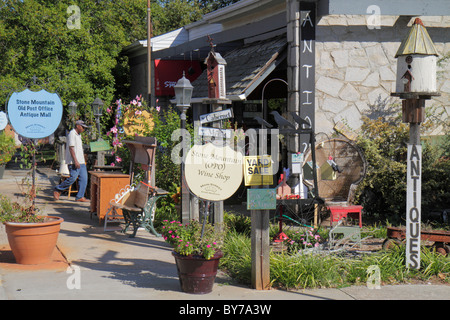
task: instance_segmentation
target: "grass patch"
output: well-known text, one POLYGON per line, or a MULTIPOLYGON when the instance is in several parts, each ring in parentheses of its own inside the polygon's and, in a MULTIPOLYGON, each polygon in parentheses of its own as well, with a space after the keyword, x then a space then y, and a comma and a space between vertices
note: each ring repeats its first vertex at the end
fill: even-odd
MULTIPOLYGON (((369 266, 378 266, 380 272, 381 284, 393 284, 404 283, 416 280, 429 280, 433 277, 450 284, 450 258, 439 254, 428 248, 424 247, 422 249, 420 270, 411 270, 405 267, 405 248, 401 246, 392 250, 363 255, 359 257, 348 257, 341 254, 291 254, 270 252, 270 274, 272 286, 287 289, 324 288, 343 287, 353 285, 365 285, 369 276, 368 272, 369 266)), ((227 235, 224 248, 224 256, 221 260, 220 267, 232 277, 245 284, 251 284, 251 242, 248 236, 232 231, 227 235)))
POLYGON ((225 270, 235 279, 244 284, 251 284, 251 239, 247 235, 241 234, 233 230, 227 233, 224 245, 222 249, 224 255, 220 261, 220 268, 225 270))

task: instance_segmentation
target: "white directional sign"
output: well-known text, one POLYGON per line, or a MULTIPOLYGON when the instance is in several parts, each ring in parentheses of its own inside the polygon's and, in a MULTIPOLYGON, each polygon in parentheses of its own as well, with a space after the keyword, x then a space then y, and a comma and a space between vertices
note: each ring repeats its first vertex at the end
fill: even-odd
POLYGON ((225 129, 206 127, 199 127, 198 132, 199 136, 203 136, 221 138, 230 139, 232 131, 229 129, 225 129))
POLYGON ((227 110, 223 110, 207 114, 202 115, 201 114, 199 118, 201 124, 213 122, 222 120, 230 118, 233 118, 233 114, 232 109, 225 109, 227 110))

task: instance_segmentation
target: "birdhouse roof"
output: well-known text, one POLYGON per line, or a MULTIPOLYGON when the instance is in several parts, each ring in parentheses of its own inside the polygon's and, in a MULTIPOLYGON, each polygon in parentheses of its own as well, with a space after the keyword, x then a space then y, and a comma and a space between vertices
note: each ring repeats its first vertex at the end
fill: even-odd
POLYGON ((227 63, 225 59, 220 55, 220 53, 214 51, 210 51, 210 52, 205 60, 205 64, 206 64, 208 60, 211 56, 216 60, 218 64, 227 65, 227 63))
POLYGON ((395 56, 396 58, 402 55, 417 54, 430 55, 434 55, 438 56, 438 54, 434 44, 429 35, 420 18, 416 18, 408 34, 402 42, 395 56))
MULTIPOLYGON (((267 77, 284 57, 285 49, 287 45, 285 36, 281 36, 249 43, 241 47, 225 53, 223 58, 227 60, 226 73, 226 84, 227 96, 238 96, 244 94, 250 94, 260 82, 267 77)), ((207 70, 204 70, 202 74, 192 83, 194 87, 193 97, 208 97, 207 84, 207 70)))

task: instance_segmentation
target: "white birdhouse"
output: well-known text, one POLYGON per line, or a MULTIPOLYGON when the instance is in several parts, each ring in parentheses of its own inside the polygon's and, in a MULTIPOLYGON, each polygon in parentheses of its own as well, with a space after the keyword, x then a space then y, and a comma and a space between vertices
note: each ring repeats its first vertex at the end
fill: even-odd
POLYGON ((402 42, 395 56, 397 59, 396 93, 433 93, 437 91, 436 86, 436 64, 438 55, 435 46, 421 20, 422 19, 416 18, 407 36, 402 42))

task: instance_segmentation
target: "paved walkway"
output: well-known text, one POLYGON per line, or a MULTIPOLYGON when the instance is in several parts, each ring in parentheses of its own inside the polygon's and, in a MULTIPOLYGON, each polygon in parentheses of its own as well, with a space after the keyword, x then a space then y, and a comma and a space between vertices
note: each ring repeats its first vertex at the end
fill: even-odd
MULTIPOLYGON (((37 171, 37 185, 40 190, 36 199, 38 205, 44 208, 46 214, 60 216, 64 219, 58 241, 58 249, 51 264, 39 266, 25 266, 16 264, 7 244, 7 239, 2 226, 0 228, 0 299, 14 300, 39 299, 46 300, 61 299, 66 300, 91 299, 126 300, 130 299, 167 300, 220 300, 224 302, 230 300, 242 303, 246 300, 326 300, 330 299, 347 300, 382 299, 450 299, 450 285, 407 285, 387 286, 371 290, 364 286, 356 286, 339 289, 321 289, 290 292, 279 290, 258 291, 236 283, 224 274, 219 272, 213 292, 205 295, 192 295, 181 292, 174 261, 170 247, 161 239, 140 229, 134 239, 117 231, 105 232, 96 217, 91 218, 88 204, 75 202, 64 196, 57 202, 53 201, 52 190, 58 179, 54 171, 44 167, 37 171)), ((20 197, 20 183, 26 171, 7 169, 4 177, 0 182, 0 193, 13 197, 20 197)))

